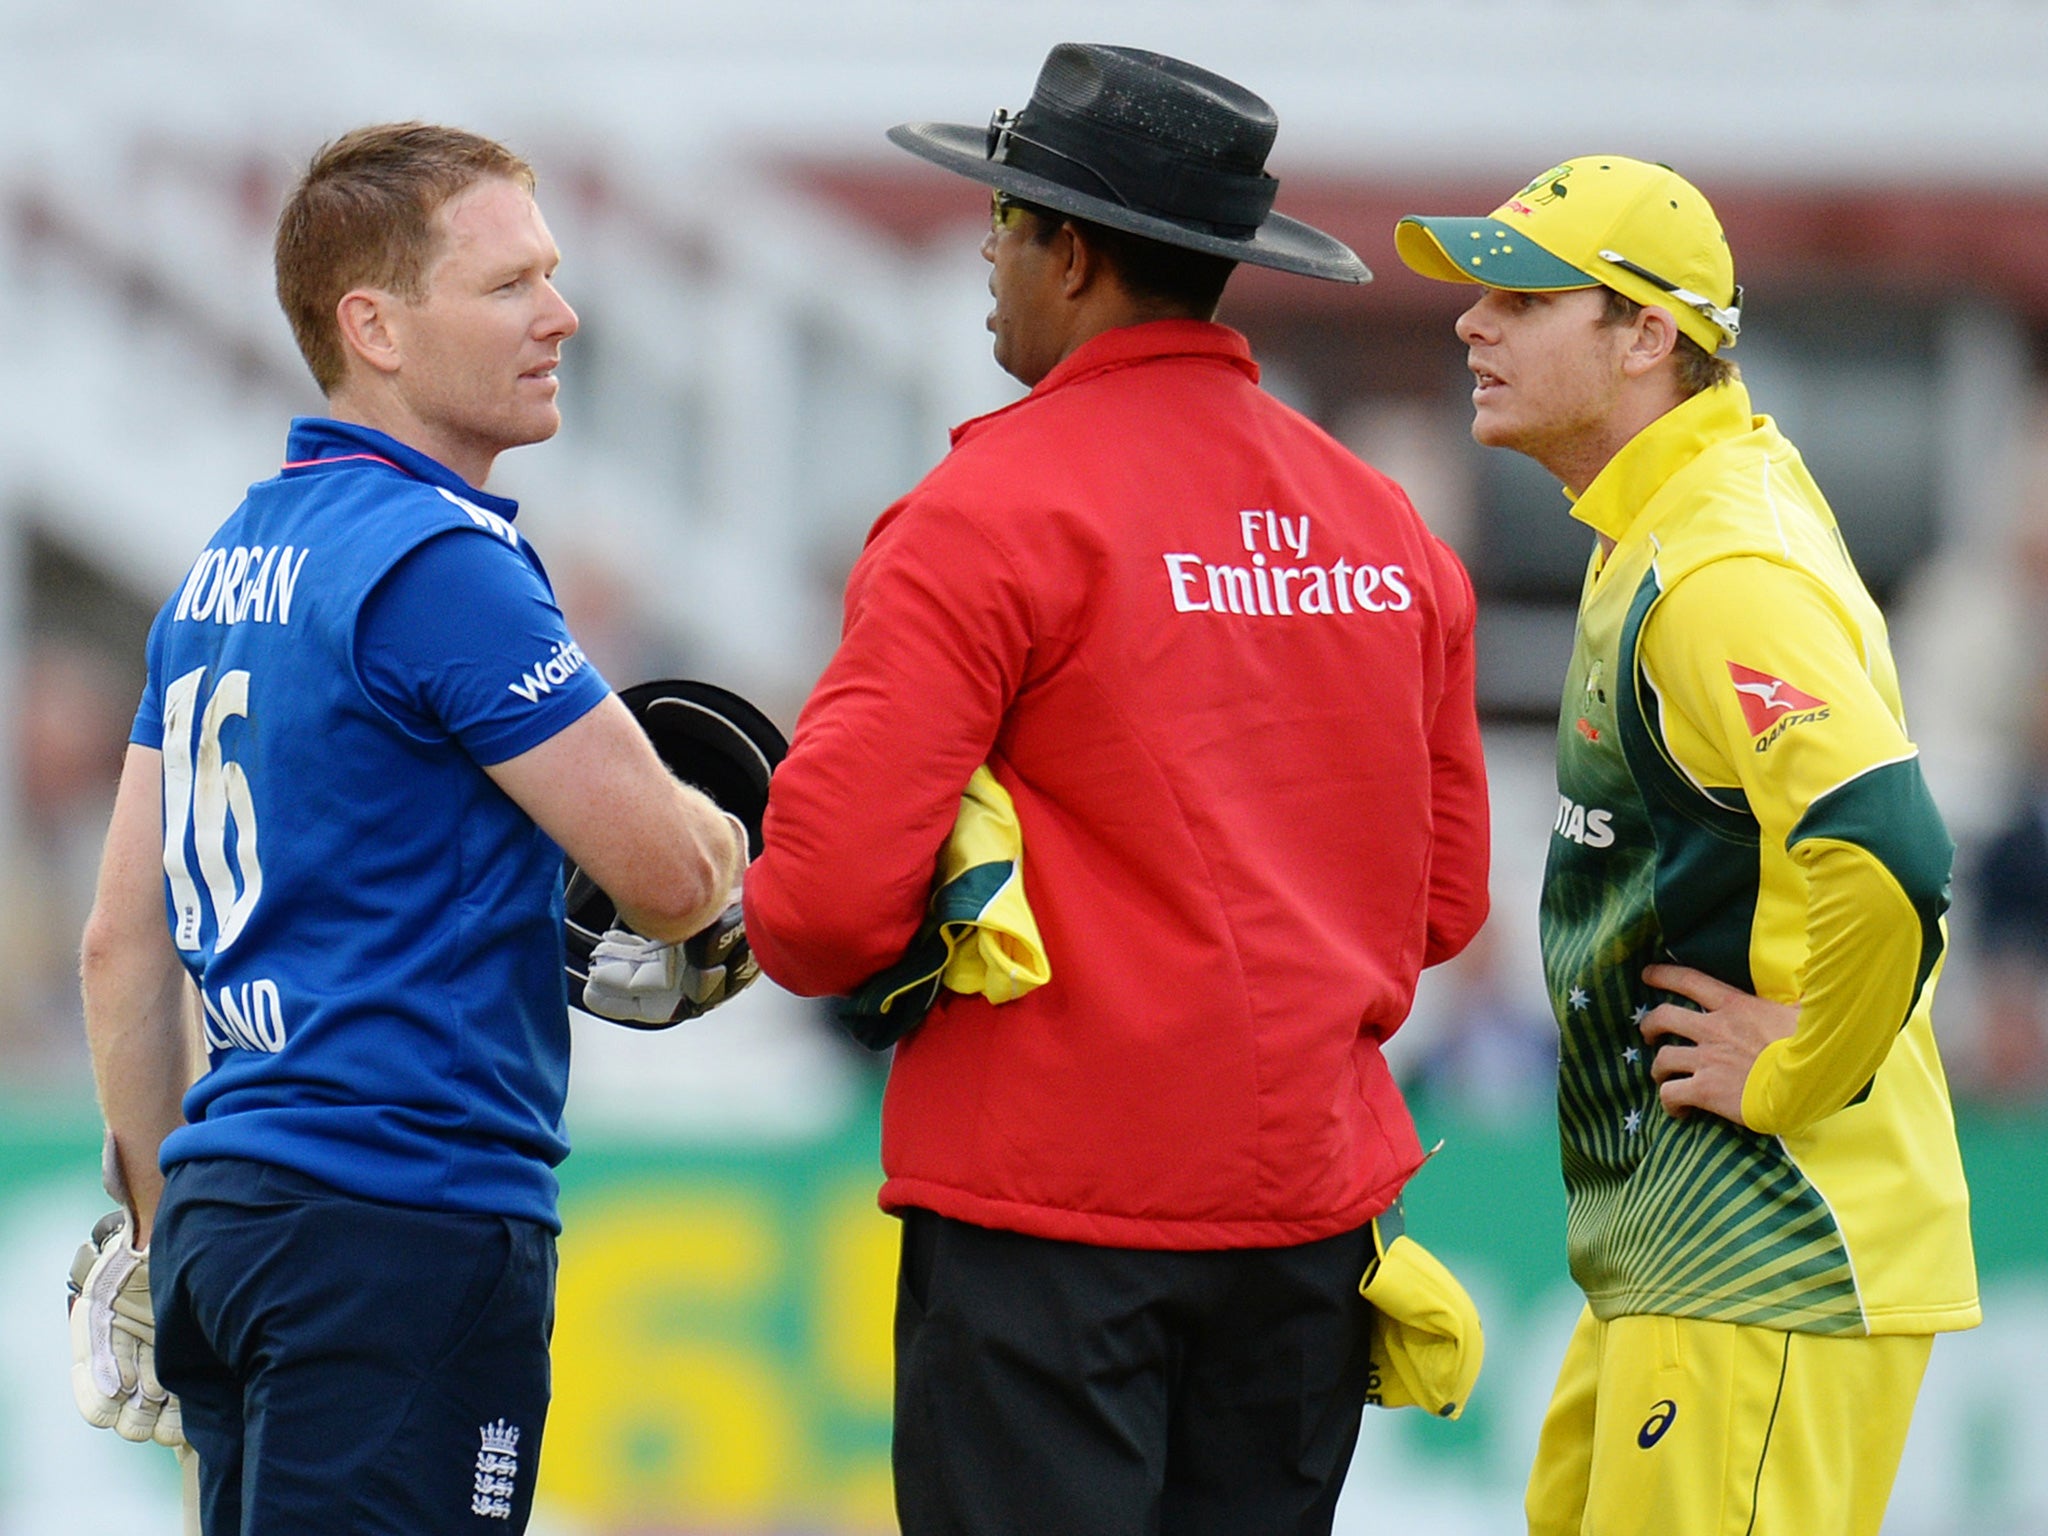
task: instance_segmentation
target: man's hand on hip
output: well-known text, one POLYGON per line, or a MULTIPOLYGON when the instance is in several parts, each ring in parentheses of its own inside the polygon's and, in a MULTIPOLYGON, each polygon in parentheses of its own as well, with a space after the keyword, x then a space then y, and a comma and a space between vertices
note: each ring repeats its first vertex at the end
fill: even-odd
POLYGON ((1669 1002, 1649 1011, 1639 1026, 1646 1041, 1657 1049, 1651 1066, 1664 1109, 1678 1119, 1697 1108, 1743 1126, 1742 1101, 1750 1071, 1767 1045, 1794 1034, 1798 1017, 1797 1006, 1764 1000, 1698 970, 1673 964, 1647 966, 1642 976, 1647 985, 1677 994, 1699 1005, 1699 1012, 1669 1002))

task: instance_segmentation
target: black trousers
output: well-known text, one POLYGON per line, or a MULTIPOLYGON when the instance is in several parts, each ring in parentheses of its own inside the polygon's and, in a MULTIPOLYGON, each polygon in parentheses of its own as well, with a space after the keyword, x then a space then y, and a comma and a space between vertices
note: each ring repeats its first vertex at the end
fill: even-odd
POLYGON ((1365 1389, 1368 1308, 1357 1292, 1371 1246, 1365 1229, 1294 1248, 1184 1252, 1106 1248, 990 1230, 915 1209, 905 1213, 896 1323, 895 1486, 902 1536, 1256 1536, 1328 1532, 1359 1429, 1365 1389))

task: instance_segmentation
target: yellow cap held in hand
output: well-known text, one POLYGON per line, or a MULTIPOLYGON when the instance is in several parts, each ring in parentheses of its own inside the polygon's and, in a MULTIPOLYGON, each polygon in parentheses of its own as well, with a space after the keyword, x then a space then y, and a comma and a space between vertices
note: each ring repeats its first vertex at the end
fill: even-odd
POLYGON ((1477 1309, 1466 1290, 1438 1259, 1401 1231, 1399 1205, 1372 1223, 1376 1259, 1360 1284, 1361 1293, 1374 1309, 1369 1340, 1371 1371, 1366 1401, 1384 1408, 1417 1406, 1433 1415, 1455 1419, 1461 1415, 1480 1374, 1484 1350, 1483 1332, 1477 1309))

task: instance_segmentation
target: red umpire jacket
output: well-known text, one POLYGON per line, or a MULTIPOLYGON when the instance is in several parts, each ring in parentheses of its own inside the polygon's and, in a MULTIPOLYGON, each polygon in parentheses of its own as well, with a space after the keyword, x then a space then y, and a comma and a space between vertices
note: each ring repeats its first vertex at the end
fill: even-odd
POLYGON ((1474 600, 1467 574, 1395 485, 1261 389, 1242 337, 1218 325, 1172 319, 1113 330, 1086 342, 1017 403, 955 429, 950 456, 877 522, 847 584, 843 641, 802 714, 771 791, 764 853, 746 876, 746 925, 766 973, 797 993, 845 993, 898 957, 916 932, 965 781, 984 760, 1014 799, 1024 836, 1024 881, 1052 969, 1049 983, 1004 1006, 949 992, 896 1052, 883 1109, 884 1203, 1055 1239, 1128 1247, 1192 1249, 1299 1244, 1358 1227, 1389 1204, 1423 1155, 1381 1049, 1409 1011, 1419 970, 1461 950, 1487 911, 1488 817, 1474 694, 1474 600))

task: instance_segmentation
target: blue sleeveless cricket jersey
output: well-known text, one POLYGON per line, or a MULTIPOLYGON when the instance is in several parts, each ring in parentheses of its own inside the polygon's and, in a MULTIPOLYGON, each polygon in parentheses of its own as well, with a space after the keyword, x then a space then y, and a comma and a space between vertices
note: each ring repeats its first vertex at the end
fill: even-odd
POLYGON ((284 470, 251 488, 153 623, 146 688, 131 740, 163 752, 166 896, 174 942, 202 995, 210 1069, 185 1097, 186 1125, 165 1141, 163 1163, 228 1156, 285 1166, 363 1198, 428 1209, 497 1213, 557 1225, 554 1167, 568 1151, 561 1123, 570 1050, 562 953, 561 850, 482 770, 544 742, 604 699, 609 688, 571 640, 539 560, 513 526, 516 504, 475 490, 443 465, 375 430, 325 419, 294 421, 284 470))

